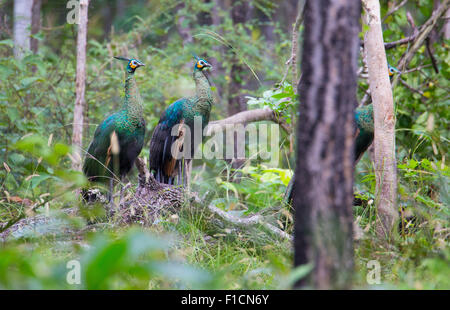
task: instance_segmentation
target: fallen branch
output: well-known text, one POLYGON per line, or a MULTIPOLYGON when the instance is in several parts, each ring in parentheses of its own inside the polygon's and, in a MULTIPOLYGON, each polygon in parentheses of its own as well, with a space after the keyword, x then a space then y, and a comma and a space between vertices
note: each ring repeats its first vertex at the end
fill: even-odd
POLYGON ((272 110, 267 108, 259 109, 240 112, 233 115, 227 118, 221 120, 213 121, 208 124, 207 133, 209 135, 213 132, 224 130, 227 125, 231 125, 244 124, 253 122, 264 121, 272 121, 280 125, 286 132, 286 133, 291 134, 292 130, 288 124, 272 110))
MULTIPOLYGON (((138 158, 135 163, 139 173, 136 191, 128 191, 116 207, 109 211, 107 223, 101 223, 101 219, 88 219, 92 222, 96 220, 97 222, 81 228, 73 226, 66 216, 79 216, 79 208, 70 208, 61 210, 59 216, 47 216, 43 214, 18 220, 18 221, 0 233, 0 241, 24 238, 37 238, 45 236, 62 239, 82 238, 83 232, 102 227, 110 227, 137 224, 147 227, 152 226, 164 217, 188 213, 194 215, 196 220, 203 219, 210 235, 215 236, 225 235, 232 237, 243 236, 254 242, 263 243, 268 241, 283 240, 292 241, 292 236, 267 222, 267 217, 259 214, 246 217, 239 217, 218 208, 210 203, 214 195, 208 194, 201 200, 195 192, 189 192, 180 186, 174 186, 158 183, 147 168, 145 162, 142 158, 138 158)), ((108 205, 107 199, 102 195, 98 189, 90 189, 91 195, 96 197, 96 203, 102 205, 108 205)))
POLYGON ((236 227, 241 229, 258 228, 262 227, 265 231, 278 238, 287 240, 292 242, 292 236, 278 228, 266 222, 262 215, 255 215, 244 218, 237 217, 230 214, 210 204, 203 211, 218 217, 225 223, 229 226, 236 227))

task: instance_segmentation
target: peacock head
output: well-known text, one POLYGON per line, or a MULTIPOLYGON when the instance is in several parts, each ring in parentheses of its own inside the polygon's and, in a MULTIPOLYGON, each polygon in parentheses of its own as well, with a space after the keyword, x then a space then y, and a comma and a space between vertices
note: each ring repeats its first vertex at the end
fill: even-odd
POLYGON ((128 73, 134 73, 137 68, 143 66, 145 66, 142 62, 136 59, 130 59, 123 57, 114 56, 114 58, 119 59, 117 60, 127 61, 127 67, 126 69, 128 73))
POLYGON ((391 77, 395 75, 397 72, 397 74, 401 72, 396 68, 392 66, 388 63, 388 68, 389 76, 391 77))
POLYGON ((201 71, 205 69, 209 69, 212 68, 211 64, 210 64, 204 59, 200 58, 196 55, 195 54, 193 55, 196 62, 194 66, 194 72, 197 71, 201 71))

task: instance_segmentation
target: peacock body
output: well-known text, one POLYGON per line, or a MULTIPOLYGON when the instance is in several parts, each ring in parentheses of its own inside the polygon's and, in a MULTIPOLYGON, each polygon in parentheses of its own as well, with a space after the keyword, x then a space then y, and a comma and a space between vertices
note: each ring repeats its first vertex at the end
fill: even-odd
POLYGON ((144 144, 145 130, 145 121, 143 117, 143 107, 142 102, 134 75, 136 69, 144 64, 138 60, 119 57, 114 57, 120 60, 124 60, 128 62, 126 69, 125 90, 124 104, 120 110, 106 118, 96 129, 93 139, 89 146, 83 166, 83 172, 90 181, 105 183, 113 180, 115 176, 121 178, 128 174, 132 167, 144 144))
MULTIPOLYGON (((174 143, 179 143, 174 148, 176 151, 183 152, 182 145, 184 137, 191 140, 183 145, 190 145, 190 151, 193 156, 196 145, 194 145, 194 121, 197 117, 201 122, 202 131, 208 123, 212 106, 214 101, 211 89, 211 85, 205 69, 211 68, 211 65, 205 60, 195 56, 196 60, 193 72, 193 77, 196 87, 196 94, 192 97, 179 99, 170 105, 162 114, 158 124, 154 130, 150 145, 150 152, 149 163, 150 169, 158 182, 169 184, 174 184, 176 177, 180 178, 190 160, 178 158, 172 154, 172 150, 174 143), (182 130, 182 126, 178 126, 179 129, 175 128, 175 134, 173 135, 173 128, 178 125, 184 125, 188 127, 190 131, 190 135, 186 135, 182 130)), ((179 178, 177 183, 181 183, 179 178)))
MULTIPOLYGON (((373 107, 372 103, 355 109, 354 116, 356 125, 355 144, 355 155, 354 159, 356 164, 372 143, 374 139, 374 128, 373 107)), ((286 190, 285 195, 285 199, 287 202, 291 202, 293 197, 294 188, 294 183, 295 173, 289 183, 286 190)), ((388 72, 391 79, 396 73, 399 73, 398 69, 388 64, 388 72)))

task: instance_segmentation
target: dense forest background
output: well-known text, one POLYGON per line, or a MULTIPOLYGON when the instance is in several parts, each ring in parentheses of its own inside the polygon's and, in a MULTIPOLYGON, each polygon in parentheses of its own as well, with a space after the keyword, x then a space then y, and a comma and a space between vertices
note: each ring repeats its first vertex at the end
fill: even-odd
MULTIPOLYGON (((245 233, 225 227, 220 231, 209 231, 208 218, 199 217, 189 211, 168 216, 145 230, 135 227, 113 227, 107 223, 96 224, 95 229, 83 230, 93 215, 73 216, 60 211, 81 204, 76 189, 86 185, 86 180, 80 172, 71 170, 71 141, 75 89, 77 25, 67 23, 68 10, 65 1, 42 0, 38 31, 32 36, 36 44, 21 57, 14 57, 14 0, 0 0, 0 233, 5 231, 20 220, 42 214, 54 216, 56 221, 18 229, 0 249, 0 288, 196 288, 255 289, 287 288, 310 271, 308 264, 292 270, 293 252, 289 240, 280 240, 257 229, 245 233), (66 282, 67 262, 72 260, 82 261, 82 282, 74 285, 66 282), (68 238, 61 234, 61 227, 75 227, 82 232, 68 238)), ((123 104, 123 64, 113 60, 113 56, 135 57, 147 65, 135 75, 144 103, 144 115, 147 123, 145 145, 140 157, 148 158, 151 134, 165 108, 171 103, 194 92, 192 79, 193 53, 206 59, 215 67, 211 74, 216 101, 210 120, 219 120, 242 111, 263 108, 274 110, 285 126, 280 132, 279 162, 273 166, 261 160, 247 160, 239 165, 223 160, 195 160, 191 188, 201 195, 212 192, 215 206, 235 216, 261 215, 273 225, 291 235, 293 224, 291 208, 283 199, 295 162, 295 128, 298 108, 297 85, 302 72, 300 65, 303 26, 299 17, 303 1, 151 0, 92 0, 89 5, 85 126, 83 145, 86 149, 98 123, 123 104), (293 49, 293 32, 298 32, 297 47, 293 49), (298 53, 292 67, 292 52, 298 53)), ((374 231, 375 213, 375 180, 372 149, 368 151, 356 166, 354 190, 355 287, 412 288, 421 289, 450 288, 449 209, 449 186, 448 147, 449 135, 450 21, 448 12, 446 18, 441 18, 406 68, 397 68, 402 72, 393 88, 396 118, 396 154, 398 166, 398 196, 402 227, 389 246, 378 242, 374 231), (381 265, 381 283, 368 282, 369 262, 376 260, 381 265)), ((413 36, 442 3, 437 0, 410 0, 406 1, 380 1, 384 42, 395 42, 413 36)), ((368 101, 368 83, 363 61, 360 55, 358 77, 358 99, 362 104, 368 101)), ((387 61, 395 67, 413 41, 386 47, 387 61)), ((129 180, 136 182, 138 173, 134 170, 129 180)), ((361 41, 366 30, 361 26, 361 41)))

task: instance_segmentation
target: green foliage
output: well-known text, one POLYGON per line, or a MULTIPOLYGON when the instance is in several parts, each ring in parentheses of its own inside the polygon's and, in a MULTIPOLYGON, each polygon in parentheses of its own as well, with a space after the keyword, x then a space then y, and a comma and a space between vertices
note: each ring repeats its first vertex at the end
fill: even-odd
POLYGON ((247 103, 250 107, 255 106, 262 108, 267 107, 282 115, 288 124, 292 123, 291 117, 296 114, 298 107, 298 96, 294 93, 294 88, 289 82, 285 82, 277 89, 272 89, 264 91, 262 98, 256 98, 248 96, 249 101, 248 99, 247 103))
POLYGON ((5 289, 132 289, 164 288, 171 287, 182 289, 204 289, 214 287, 214 278, 207 272, 175 260, 167 255, 167 251, 175 240, 154 235, 134 229, 124 232, 94 234, 87 239, 90 247, 80 246, 75 243, 71 243, 67 245, 58 244, 51 250, 46 243, 41 242, 32 247, 27 244, 20 244, 0 249, 0 288, 5 289), (74 260, 80 263, 80 283, 72 283, 65 280, 72 277, 70 273, 74 269, 67 263, 74 260))

